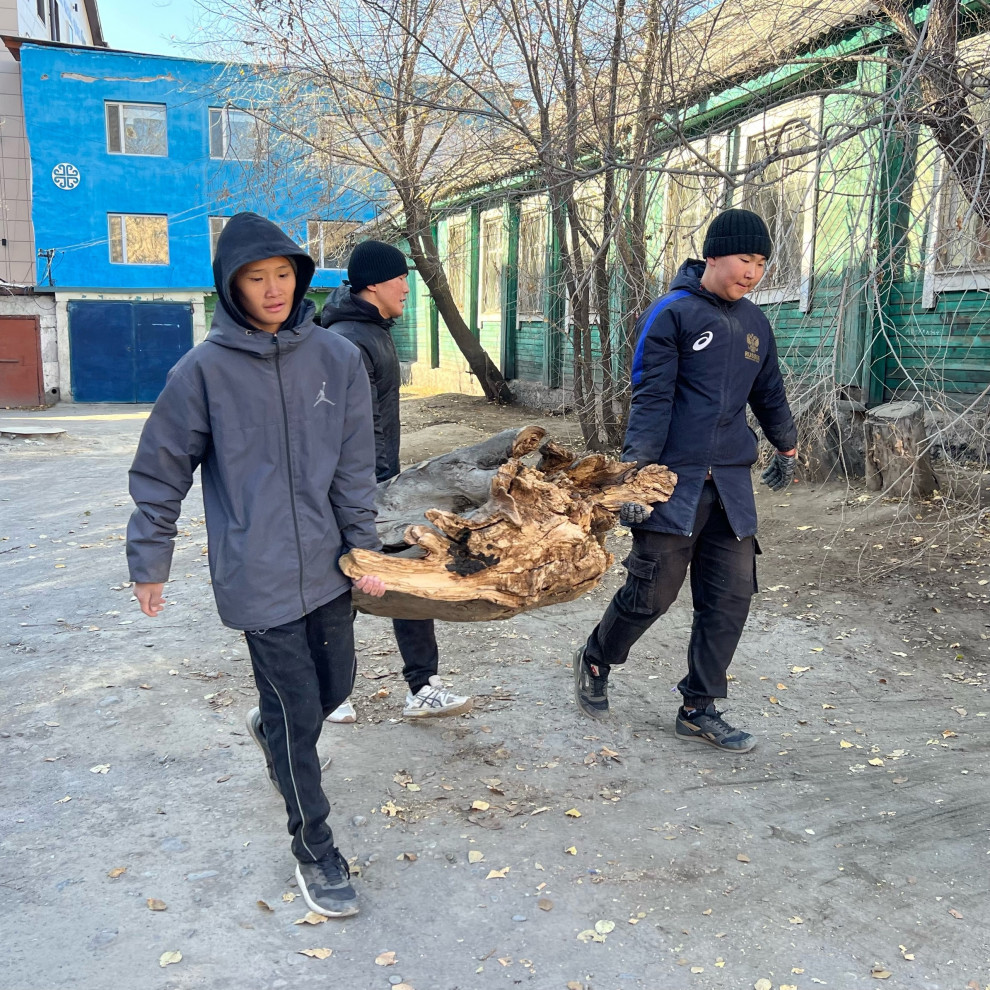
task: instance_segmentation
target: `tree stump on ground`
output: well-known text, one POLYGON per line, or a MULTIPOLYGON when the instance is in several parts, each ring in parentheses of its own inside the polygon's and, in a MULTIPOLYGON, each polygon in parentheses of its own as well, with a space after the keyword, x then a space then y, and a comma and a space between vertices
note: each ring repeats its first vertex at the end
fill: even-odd
POLYGON ((884 404, 868 410, 865 420, 866 480, 867 488, 872 491, 882 491, 889 496, 907 498, 924 498, 930 496, 939 485, 932 468, 926 442, 923 407, 917 402, 900 401, 884 404))
POLYGON ((678 479, 666 467, 650 464, 642 469, 596 454, 578 458, 553 442, 543 444, 536 467, 524 464, 520 458, 533 450, 545 433, 537 426, 518 431, 507 431, 478 444, 420 463, 380 488, 379 499, 388 503, 379 528, 384 544, 394 546, 403 519, 402 541, 410 548, 400 555, 353 549, 341 559, 341 567, 350 578, 377 573, 390 590, 380 600, 354 592, 354 603, 360 611, 397 618, 431 618, 449 621, 486 621, 577 598, 595 586, 614 560, 604 547, 605 534, 616 525, 618 507, 626 501, 649 505, 668 500, 678 479), (479 482, 487 477, 485 492, 478 493, 479 482), (492 457, 504 461, 493 468, 492 457))

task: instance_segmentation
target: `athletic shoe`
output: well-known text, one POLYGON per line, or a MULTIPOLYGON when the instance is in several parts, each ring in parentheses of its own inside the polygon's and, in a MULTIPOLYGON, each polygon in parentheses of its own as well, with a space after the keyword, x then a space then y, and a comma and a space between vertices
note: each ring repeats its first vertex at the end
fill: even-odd
POLYGON ((249 734, 261 751, 265 760, 268 777, 271 785, 278 794, 282 794, 281 788, 274 767, 271 753, 264 736, 264 730, 259 708, 255 707, 247 713, 246 727, 249 734))
POLYGON ((323 859, 311 863, 297 862, 295 875, 301 893, 308 907, 314 912, 328 917, 339 918, 349 917, 359 913, 356 893, 349 881, 350 874, 347 861, 335 846, 323 859))
POLYGON ((350 700, 346 700, 327 716, 325 720, 335 723, 354 723, 356 720, 356 712, 354 707, 350 700))
POLYGON ((415 696, 411 692, 407 692, 402 715, 406 718, 427 718, 460 715, 472 709, 474 700, 470 697, 458 696, 444 689, 440 676, 432 675, 428 683, 418 691, 415 696))
POLYGON ((757 740, 753 735, 729 725, 715 708, 714 704, 709 704, 705 710, 697 710, 688 716, 682 706, 679 710, 675 722, 675 734, 678 739, 701 742, 729 752, 744 753, 754 749, 757 740))
POLYGON ((601 720, 609 717, 608 688, 608 677, 610 668, 603 665, 592 665, 585 661, 585 649, 583 645, 573 653, 573 669, 575 697, 580 711, 589 717, 601 720))

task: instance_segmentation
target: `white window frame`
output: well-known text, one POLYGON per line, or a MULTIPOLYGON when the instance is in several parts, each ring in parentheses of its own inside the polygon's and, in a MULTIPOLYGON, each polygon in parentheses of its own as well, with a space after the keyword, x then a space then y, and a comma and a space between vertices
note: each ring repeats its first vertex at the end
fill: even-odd
POLYGON ((210 245, 210 254, 211 262, 215 257, 217 243, 220 235, 232 216, 211 215, 208 219, 209 223, 210 245))
POLYGON ((167 105, 162 103, 153 103, 137 101, 126 101, 106 100, 104 104, 104 124, 106 132, 106 145, 108 154, 147 157, 168 157, 167 105), (142 107, 160 109, 164 114, 163 124, 165 149, 161 154, 155 153, 130 151, 127 146, 123 115, 125 107, 142 107), (111 108, 115 110, 117 121, 117 131, 120 141, 120 149, 112 149, 110 130, 108 125, 111 108))
POLYGON ((465 321, 470 323, 470 253, 471 228, 469 214, 463 213, 449 216, 445 222, 444 264, 453 299, 465 321), (463 249, 464 255, 458 262, 458 271, 462 279, 459 298, 450 274, 455 270, 451 267, 450 251, 451 232, 456 229, 463 232, 463 249))
POLYGON ((520 206, 520 237, 516 255, 517 261, 517 323, 524 320, 532 322, 545 319, 549 276, 548 252, 549 232, 549 221, 548 202, 545 196, 537 196, 526 199, 520 206), (542 269, 539 274, 540 293, 540 308, 533 310, 525 309, 521 306, 519 288, 521 281, 522 238, 521 234, 523 223, 534 217, 542 223, 542 269))
MULTIPOLYGON (((811 307, 813 284, 815 236, 818 203, 817 194, 821 164, 821 153, 816 153, 813 161, 807 164, 807 175, 801 208, 802 225, 800 267, 797 285, 754 289, 749 298, 758 305, 798 301, 800 312, 808 312, 811 307)), ((798 119, 806 121, 811 132, 821 132, 824 99, 816 97, 794 101, 765 112, 740 124, 739 137, 740 167, 744 167, 749 139, 771 133, 798 119)), ((736 192, 738 205, 745 201, 745 186, 738 186, 736 192)))
POLYGON ((480 235, 479 256, 479 321, 486 319, 490 321, 499 319, 504 305, 504 288, 507 235, 505 211, 501 208, 483 211, 480 216, 479 229, 480 235), (498 228, 499 257, 498 262, 498 303, 495 309, 485 309, 485 277, 487 262, 488 237, 487 233, 490 223, 495 223, 498 228))
POLYGON ((170 250, 168 224, 168 216, 163 214, 137 214, 112 212, 107 214, 108 232, 108 253, 111 264, 120 265, 129 265, 162 267, 170 265, 170 250), (165 221, 165 261, 141 262, 128 260, 127 241, 127 218, 159 218, 165 221), (113 243, 112 226, 114 218, 120 220, 120 238, 122 259, 118 261, 113 259, 113 243))
MULTIPOLYGON (((267 125, 248 110, 236 107, 208 107, 208 126, 207 131, 209 158, 216 161, 230 159, 230 136, 231 132, 230 121, 231 113, 246 117, 252 121, 257 131, 257 149, 259 156, 263 154, 267 131, 267 125), (219 154, 215 153, 213 138, 215 116, 219 118, 220 128, 220 139, 222 147, 219 154)), ((232 158, 238 161, 254 160, 248 159, 232 158)))
POLYGON ((307 250, 319 270, 346 270, 346 256, 350 249, 346 247, 349 235, 359 227, 358 223, 354 222, 316 218, 307 220, 307 250), (342 265, 327 265, 323 249, 325 237, 320 225, 330 225, 343 230, 345 248, 339 259, 330 259, 343 261, 342 265))
MULTIPOLYGON (((692 162, 699 163, 699 155, 715 163, 716 167, 724 170, 727 157, 728 133, 718 133, 705 138, 689 142, 688 147, 670 149, 666 168, 690 167, 692 162)), ((666 268, 667 256, 666 246, 672 225, 669 219, 671 186, 675 178, 668 173, 664 178, 662 193, 662 207, 663 253, 658 260, 662 275, 662 284, 669 285, 679 267, 687 258, 674 255, 672 260, 673 268, 668 272, 666 268)), ((711 219, 720 212, 720 205, 724 200, 726 182, 724 176, 718 176, 717 187, 714 199, 715 203, 711 219)), ((699 247, 698 256, 700 260, 703 253, 699 247)), ((703 231, 700 239, 704 241, 703 231)))

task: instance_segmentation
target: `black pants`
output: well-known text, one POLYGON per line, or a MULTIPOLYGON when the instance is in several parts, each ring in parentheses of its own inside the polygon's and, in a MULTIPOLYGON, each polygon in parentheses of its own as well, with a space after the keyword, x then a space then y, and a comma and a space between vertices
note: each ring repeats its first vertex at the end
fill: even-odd
POLYGON ((397 644, 404 663, 403 676, 412 694, 416 694, 438 670, 439 658, 433 619, 413 620, 393 619, 393 628, 397 644))
POLYGON ((713 700, 727 696, 726 673, 739 640, 756 587, 755 564, 756 542, 754 536, 739 540, 732 531, 713 481, 704 484, 691 537, 633 528, 633 549, 625 562, 627 578, 587 641, 585 656, 588 663, 614 665, 625 663, 630 650, 643 634, 675 601, 690 565, 694 616, 688 651, 688 673, 677 686, 688 705, 703 708, 713 700))
POLYGON ((349 591, 301 618, 278 627, 245 632, 253 665, 264 732, 286 804, 293 853, 299 861, 317 861, 330 852, 334 845, 333 834, 327 822, 330 806, 322 788, 320 762, 316 747, 325 717, 349 696, 355 679, 353 616, 349 591))

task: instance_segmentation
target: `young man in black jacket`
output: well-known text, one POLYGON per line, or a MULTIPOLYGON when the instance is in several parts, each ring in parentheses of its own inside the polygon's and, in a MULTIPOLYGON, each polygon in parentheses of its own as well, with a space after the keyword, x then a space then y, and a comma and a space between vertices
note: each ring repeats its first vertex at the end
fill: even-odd
MULTIPOLYGON (((327 818, 331 808, 322 787, 317 744, 325 717, 350 694, 355 677, 351 583, 337 563, 348 547, 378 549, 370 394, 364 366, 356 347, 314 324, 315 306, 304 297, 315 269, 313 260, 272 223, 252 212, 232 216, 219 238, 213 268, 219 300, 208 336, 172 368, 144 428, 130 472, 130 491, 136 505, 127 529, 127 560, 141 610, 152 618, 162 611, 181 505, 200 467, 207 528, 212 586, 222 623, 245 632, 261 703, 248 714, 248 730, 264 755, 271 783, 284 799, 300 891, 313 912, 343 918, 359 912, 346 860, 338 850, 327 818)), ((353 585, 374 596, 385 594, 381 578, 366 575, 353 585)))
MULTIPOLYGON (((335 291, 321 313, 321 323, 354 343, 361 352, 371 385, 375 437, 376 477, 380 484, 399 474, 400 419, 399 414, 400 367, 390 328, 402 314, 408 293, 408 266, 404 255, 396 248, 381 241, 369 240, 357 245, 348 262, 348 284, 335 291)), ((457 695, 445 689, 438 673, 439 656, 433 620, 413 620, 393 619, 393 628, 404 666, 403 675, 409 687, 402 715, 408 719, 458 715, 471 709, 473 699, 457 695)), ((329 717, 334 721, 353 720, 353 710, 348 703, 329 717)))
POLYGON ((675 720, 675 737, 706 743, 730 752, 747 752, 755 746, 754 736, 728 724, 714 705, 727 694, 727 673, 757 588, 755 566, 757 520, 750 471, 757 456, 757 437, 746 421, 747 404, 777 452, 761 479, 776 491, 788 486, 794 475, 796 429, 785 394, 774 335, 762 310, 744 297, 757 286, 773 248, 768 229, 758 214, 734 208, 717 216, 708 229, 704 245, 705 262, 690 260, 682 265, 669 289, 639 320, 632 372, 632 400, 622 460, 667 465, 679 476, 673 496, 648 512, 629 502, 620 515, 631 528, 634 546, 625 562, 628 577, 583 647, 574 654, 575 695, 581 712, 594 718, 606 718, 609 710, 607 685, 611 668, 626 661, 631 647, 674 602, 690 566, 694 617, 688 652, 688 673, 677 686, 684 700, 675 720))

